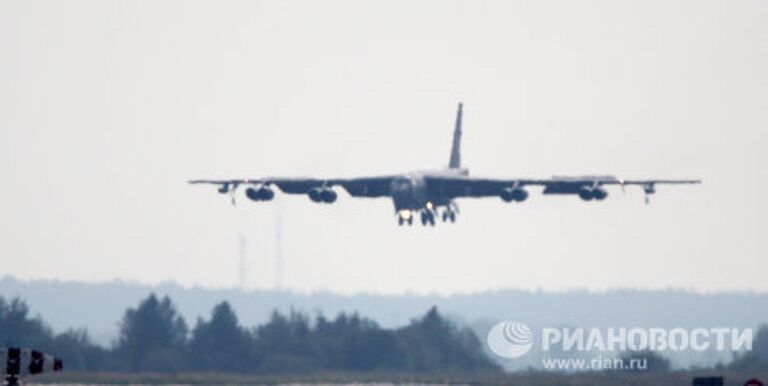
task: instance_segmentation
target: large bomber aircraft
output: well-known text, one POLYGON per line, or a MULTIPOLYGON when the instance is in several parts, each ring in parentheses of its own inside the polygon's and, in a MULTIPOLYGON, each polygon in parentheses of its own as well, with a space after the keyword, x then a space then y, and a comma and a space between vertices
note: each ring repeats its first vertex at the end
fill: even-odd
POLYGON ((529 197, 527 186, 543 186, 543 195, 576 195, 585 201, 602 201, 609 195, 605 187, 618 184, 623 190, 626 185, 637 185, 643 188, 647 205, 649 195, 655 193, 655 186, 659 184, 698 184, 700 180, 667 179, 625 180, 610 176, 554 177, 547 179, 507 178, 486 178, 470 177, 468 169, 461 167, 460 149, 462 132, 462 104, 459 103, 449 163, 446 169, 418 171, 402 174, 352 178, 291 178, 275 177, 220 180, 191 180, 190 184, 217 184, 219 193, 231 195, 233 205, 236 191, 240 186, 245 186, 245 196, 254 201, 268 201, 274 199, 274 185, 286 194, 306 194, 312 202, 330 204, 337 200, 337 193, 334 189, 340 185, 351 197, 392 198, 398 225, 412 225, 415 216, 419 214, 422 225, 434 225, 438 216, 444 221, 454 222, 459 211, 455 199, 463 198, 498 197, 505 202, 523 202, 529 197))

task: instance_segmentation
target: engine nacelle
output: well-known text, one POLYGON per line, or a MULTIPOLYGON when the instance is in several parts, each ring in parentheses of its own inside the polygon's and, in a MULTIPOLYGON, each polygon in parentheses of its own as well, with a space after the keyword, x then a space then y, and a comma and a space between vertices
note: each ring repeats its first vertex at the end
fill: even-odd
POLYGON ((334 203, 337 199, 337 193, 333 190, 329 188, 313 188, 308 191, 308 195, 310 199, 314 202, 319 203, 334 203))
POLYGON ((597 200, 603 200, 608 196, 608 192, 604 189, 600 187, 598 187, 592 190, 592 196, 597 200))
POLYGON ((321 197, 323 202, 328 203, 334 203, 337 199, 337 194, 334 190, 330 189, 323 189, 321 192, 321 197))
POLYGON ((268 201, 274 199, 274 191, 268 187, 263 186, 256 188, 250 187, 246 189, 245 193, 248 198, 254 201, 268 201))
POLYGON ((593 199, 593 189, 592 189, 588 187, 581 187, 578 192, 579 197, 583 200, 585 201, 589 201, 593 199))
POLYGON ((586 186, 579 189, 578 194, 582 200, 589 201, 593 199, 597 200, 601 200, 605 199, 608 195, 607 191, 601 187, 597 187, 593 188, 586 186))
POLYGON ((323 201, 322 196, 322 189, 320 188, 313 188, 308 191, 308 195, 311 201, 318 203, 323 201))
POLYGON ((517 202, 521 202, 527 199, 529 195, 527 191, 523 189, 519 188, 506 188, 502 190, 500 195, 501 199, 506 202, 516 201, 517 202))

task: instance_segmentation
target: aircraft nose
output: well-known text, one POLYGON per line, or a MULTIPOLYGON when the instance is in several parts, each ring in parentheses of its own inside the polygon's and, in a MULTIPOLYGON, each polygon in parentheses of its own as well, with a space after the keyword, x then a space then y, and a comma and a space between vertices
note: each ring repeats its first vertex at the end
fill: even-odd
POLYGON ((406 179, 397 179, 392 182, 391 190, 392 192, 392 197, 395 204, 396 208, 400 209, 408 207, 408 203, 412 194, 412 185, 410 181, 406 179))

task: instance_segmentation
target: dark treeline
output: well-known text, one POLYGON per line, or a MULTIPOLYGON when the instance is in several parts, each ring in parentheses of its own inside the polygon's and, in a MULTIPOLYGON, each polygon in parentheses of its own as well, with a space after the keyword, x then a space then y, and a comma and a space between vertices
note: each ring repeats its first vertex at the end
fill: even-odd
POLYGON ((61 357, 67 370, 92 371, 141 371, 164 372, 195 371, 284 373, 323 371, 411 371, 494 372, 501 371, 484 353, 478 337, 469 328, 459 328, 447 320, 434 308, 404 327, 397 329, 383 329, 373 321, 355 314, 340 314, 334 319, 327 319, 321 315, 313 318, 303 313, 292 311, 286 315, 274 311, 269 322, 254 328, 241 327, 234 311, 226 301, 215 306, 209 319, 198 319, 191 330, 168 297, 160 298, 152 294, 135 308, 128 309, 121 320, 119 338, 109 349, 93 344, 85 330, 70 330, 56 335, 39 317, 31 316, 27 305, 19 299, 7 300, 0 296, 0 345, 34 347, 61 357))

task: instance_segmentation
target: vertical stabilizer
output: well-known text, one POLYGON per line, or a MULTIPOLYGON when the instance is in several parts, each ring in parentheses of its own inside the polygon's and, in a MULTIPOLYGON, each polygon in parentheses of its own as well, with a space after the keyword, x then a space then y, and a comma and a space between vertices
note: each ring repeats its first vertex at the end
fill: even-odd
POLYGON ((462 130, 462 114, 463 104, 459 102, 458 109, 455 127, 449 164, 449 168, 456 169, 461 168, 460 151, 461 140, 462 130))

